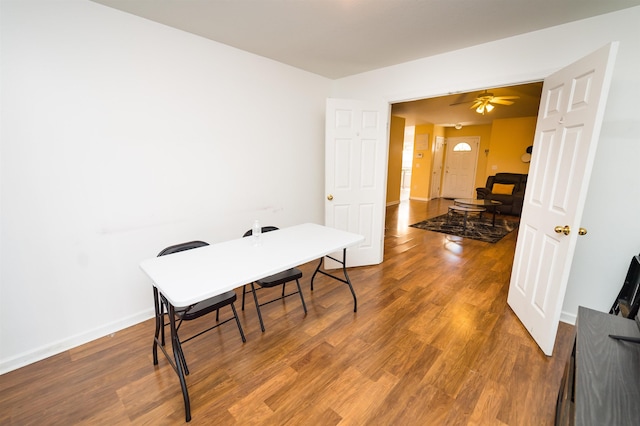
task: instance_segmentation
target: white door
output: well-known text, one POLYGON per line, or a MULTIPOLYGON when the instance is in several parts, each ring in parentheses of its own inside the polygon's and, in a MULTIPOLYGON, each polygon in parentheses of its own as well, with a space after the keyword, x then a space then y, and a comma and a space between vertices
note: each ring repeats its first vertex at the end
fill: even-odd
POLYGON ((385 102, 371 102, 337 99, 328 99, 326 111, 325 194, 325 225, 365 236, 365 241, 355 248, 350 249, 347 261, 347 266, 361 266, 381 263, 383 259, 383 248, 388 150, 388 124, 390 105, 385 102))
POLYGON ((445 169, 443 185, 442 196, 446 198, 473 198, 477 160, 479 147, 480 137, 476 136, 472 137, 458 137, 446 139, 446 150, 445 169))
POLYGON ((444 137, 438 135, 435 139, 433 158, 432 174, 431 179, 430 199, 438 198, 440 195, 441 184, 443 164, 444 150, 444 137))
POLYGON ((517 242, 508 298, 509 304, 546 355, 552 355, 559 320, 572 261, 602 120, 618 43, 612 43, 548 77, 544 82, 528 182, 517 242))

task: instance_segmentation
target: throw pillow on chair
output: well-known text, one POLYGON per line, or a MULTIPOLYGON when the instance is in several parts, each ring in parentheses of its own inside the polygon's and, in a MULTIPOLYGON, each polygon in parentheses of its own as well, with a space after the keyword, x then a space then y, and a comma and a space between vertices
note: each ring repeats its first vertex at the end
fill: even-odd
POLYGON ((492 194, 508 195, 512 195, 515 185, 513 184, 503 184, 495 183, 492 188, 491 191, 492 194))

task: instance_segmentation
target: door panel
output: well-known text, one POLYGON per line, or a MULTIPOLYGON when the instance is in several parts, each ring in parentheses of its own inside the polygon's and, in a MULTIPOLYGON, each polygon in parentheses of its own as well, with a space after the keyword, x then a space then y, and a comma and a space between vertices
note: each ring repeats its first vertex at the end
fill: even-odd
MULTIPOLYGON (((347 259, 348 266, 357 266, 381 263, 383 256, 383 236, 385 205, 389 107, 389 103, 336 99, 327 99, 325 174, 325 225, 364 235, 366 240, 355 248, 350 249, 347 259)), ((335 265, 327 261, 326 266, 330 267, 335 265)))
POLYGON ((552 354, 563 301, 576 243, 603 114, 618 43, 613 43, 548 77, 544 82, 532 158, 517 243, 508 298, 509 304, 546 355, 552 354), (558 225, 563 229, 567 226, 568 234, 554 230, 558 225))

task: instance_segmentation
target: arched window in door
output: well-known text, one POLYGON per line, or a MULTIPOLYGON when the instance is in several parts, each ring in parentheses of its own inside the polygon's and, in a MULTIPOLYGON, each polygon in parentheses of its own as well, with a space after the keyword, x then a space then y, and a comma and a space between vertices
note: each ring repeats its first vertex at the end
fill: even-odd
POLYGON ((472 151, 472 149, 470 145, 468 143, 464 142, 460 142, 456 144, 453 149, 454 152, 468 152, 472 151))

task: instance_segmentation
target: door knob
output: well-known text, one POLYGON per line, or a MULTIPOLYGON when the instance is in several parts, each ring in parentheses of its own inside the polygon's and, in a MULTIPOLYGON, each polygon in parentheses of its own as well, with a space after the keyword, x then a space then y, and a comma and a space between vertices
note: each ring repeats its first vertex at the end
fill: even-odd
POLYGON ((564 227, 560 226, 556 226, 553 230, 557 233, 562 233, 565 235, 569 235, 571 230, 569 225, 565 225, 564 227))
POLYGON ((581 227, 580 229, 579 227, 579 232, 577 233, 581 236, 585 235, 587 234, 587 230, 586 229, 581 227))
POLYGON ((333 200, 333 195, 331 194, 330 193, 327 197, 328 200, 331 201, 333 200))

